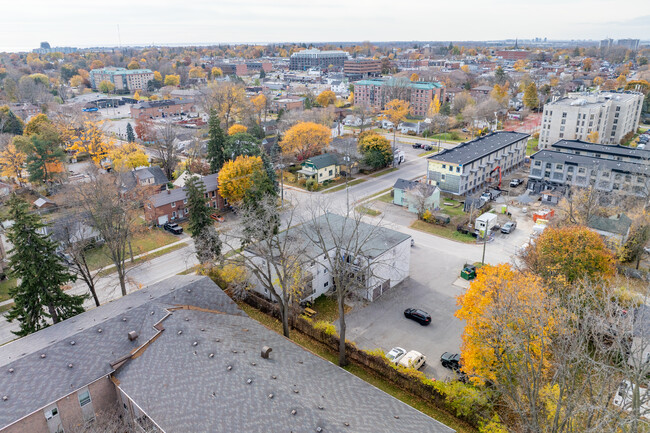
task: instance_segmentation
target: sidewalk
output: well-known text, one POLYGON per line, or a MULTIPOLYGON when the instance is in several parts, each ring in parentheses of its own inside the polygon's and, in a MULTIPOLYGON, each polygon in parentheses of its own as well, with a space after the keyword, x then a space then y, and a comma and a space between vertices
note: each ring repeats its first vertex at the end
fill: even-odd
MULTIPOLYGON (((133 257, 134 260, 144 257, 148 255, 177 245, 186 244, 193 239, 189 236, 180 240, 163 246, 146 252, 133 257)), ((102 268, 93 271, 93 272, 97 271, 98 273, 115 268, 115 264, 111 264, 102 268)), ((7 299, 7 300, 0 302, 0 307, 14 303, 13 299, 7 299)), ((130 259, 125 262, 130 264, 130 259)))

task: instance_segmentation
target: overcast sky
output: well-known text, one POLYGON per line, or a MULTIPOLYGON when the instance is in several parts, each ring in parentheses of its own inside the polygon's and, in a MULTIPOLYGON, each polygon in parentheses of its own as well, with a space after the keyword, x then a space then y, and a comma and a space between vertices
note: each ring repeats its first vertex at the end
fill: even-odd
POLYGON ((0 17, 0 51, 31 50, 46 40, 53 46, 111 46, 124 45, 238 42, 281 42, 432 40, 453 41, 544 37, 555 39, 650 38, 650 0, 474 0, 446 1, 424 0, 399 1, 391 0, 173 0, 110 0, 106 2, 70 0, 3 0, 0 17))

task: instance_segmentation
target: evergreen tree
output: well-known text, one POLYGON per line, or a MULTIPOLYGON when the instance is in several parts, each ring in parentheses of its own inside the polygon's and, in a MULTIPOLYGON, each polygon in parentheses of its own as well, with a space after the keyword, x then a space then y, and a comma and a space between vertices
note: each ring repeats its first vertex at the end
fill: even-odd
POLYGON ((0 106, 0 133, 6 133, 16 135, 21 135, 23 132, 24 124, 21 119, 17 117, 9 107, 5 105, 6 106, 0 106))
POLYGON ((215 110, 213 108, 210 112, 209 123, 209 132, 208 130, 209 137, 207 147, 207 158, 210 164, 211 173, 215 173, 219 172, 225 161, 224 151, 226 139, 224 132, 220 126, 220 121, 215 110))
POLYGON ((210 217, 212 210, 206 203, 205 194, 205 187, 201 179, 195 176, 191 176, 187 180, 185 185, 188 203, 187 204, 190 211, 188 224, 188 228, 192 234, 192 237, 195 243, 195 250, 200 263, 206 263, 216 260, 221 254, 222 243, 210 217))
POLYGON ((75 280, 56 254, 56 244, 50 237, 39 232, 44 226, 39 215, 29 212, 28 203, 14 195, 8 203, 10 218, 14 221, 14 225, 7 232, 8 239, 14 246, 10 253, 10 275, 20 280, 20 284, 9 292, 15 302, 7 317, 8 321, 19 320, 21 329, 13 334, 24 336, 49 326, 48 319, 56 323, 74 316, 84 311, 82 306, 85 296, 67 295, 62 289, 62 285, 75 280))
POLYGON ((260 74, 259 78, 262 79, 264 79, 266 76, 266 72, 262 69, 260 73, 260 74))
POLYGON ((128 143, 135 142, 135 136, 133 128, 130 123, 127 123, 126 129, 127 139, 128 143))
POLYGON ((26 163, 30 181, 46 182, 51 181, 54 174, 62 170, 61 162, 65 159, 65 153, 58 143, 50 139, 46 138, 40 133, 31 137, 31 148, 26 160, 26 163))

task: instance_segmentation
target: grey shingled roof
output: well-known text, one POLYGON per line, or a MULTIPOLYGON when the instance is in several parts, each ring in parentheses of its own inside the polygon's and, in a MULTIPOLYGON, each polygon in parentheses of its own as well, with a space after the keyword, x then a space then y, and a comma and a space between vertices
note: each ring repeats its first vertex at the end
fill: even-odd
POLYGON ((625 236, 628 232, 632 224, 632 220, 624 214, 620 214, 609 218, 596 216, 591 217, 588 222, 588 227, 597 230, 621 235, 625 236))
POLYGON ((400 178, 398 178, 393 187, 395 189, 406 190, 412 187, 418 183, 414 181, 411 181, 407 180, 400 178))
POLYGON ((508 131, 499 131, 480 137, 468 142, 462 143, 454 148, 445 150, 439 154, 428 157, 430 160, 455 164, 464 165, 471 163, 512 144, 520 140, 527 138, 530 134, 508 131))
MULTIPOLYGON (((353 218, 347 219, 343 216, 331 213, 326 213, 315 219, 294 227, 282 233, 283 236, 292 236, 303 241, 302 250, 310 257, 316 257, 322 253, 321 248, 315 247, 310 238, 316 227, 320 227, 324 243, 328 251, 335 247, 335 239, 346 239, 352 236, 356 223, 353 218)), ((360 251, 365 257, 375 258, 399 244, 411 238, 411 236, 385 227, 371 225, 364 222, 360 222, 357 233, 360 240, 364 244, 360 251)))
POLYGON ((591 143, 579 140, 561 140, 550 146, 557 149, 567 149, 575 151, 581 151, 597 153, 617 156, 621 156, 643 160, 650 161, 650 150, 646 150, 618 145, 607 145, 591 143))
POLYGON ((600 167, 601 168, 624 173, 638 174, 650 176, 650 165, 620 161, 603 158, 599 158, 583 155, 577 155, 563 152, 546 150, 541 150, 530 156, 531 160, 540 160, 545 162, 562 163, 574 165, 600 167))
POLYGON ((177 310, 162 323, 166 330, 142 355, 128 363, 116 373, 120 388, 166 433, 197 432, 311 432, 320 427, 323 432, 353 432, 360 433, 393 432, 444 433, 454 431, 331 363, 307 351, 250 318, 190 310, 177 310), (269 359, 261 359, 260 352, 264 345, 272 348, 269 359))
MULTIPOLYGON (((159 207, 174 202, 186 199, 186 189, 184 187, 164 191, 154 195, 149 198, 154 207, 159 207)), ((218 188, 218 173, 207 175, 202 178, 202 179, 206 192, 216 191, 218 188)))
POLYGON ((109 374, 114 370, 109 364, 128 354, 154 336, 156 331, 152 326, 168 314, 166 309, 175 305, 193 305, 207 309, 223 311, 229 314, 244 314, 222 291, 215 291, 215 285, 207 277, 185 276, 176 276, 146 288, 0 347, 0 394, 9 398, 5 401, 0 401, 0 429, 33 412, 109 374), (139 335, 136 341, 129 341, 127 333, 135 330, 139 335))
POLYGON ((321 169, 333 165, 337 165, 337 160, 335 156, 329 153, 324 154, 311 157, 306 161, 312 164, 316 169, 321 169))

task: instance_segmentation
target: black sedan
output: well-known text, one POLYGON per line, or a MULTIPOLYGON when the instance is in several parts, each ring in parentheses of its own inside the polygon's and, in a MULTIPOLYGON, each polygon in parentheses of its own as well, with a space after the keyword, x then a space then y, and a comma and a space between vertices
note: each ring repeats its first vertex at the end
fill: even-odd
POLYGON ((168 222, 163 225, 164 230, 168 231, 173 234, 178 235, 179 235, 183 233, 183 228, 177 224, 175 223, 170 223, 168 222))
POLYGON ((409 308, 404 311, 404 316, 409 319, 413 320, 419 323, 423 326, 429 325, 431 321, 431 316, 427 312, 417 309, 409 308))
POLYGON ((441 356, 440 360, 443 367, 451 369, 455 371, 460 371, 460 354, 456 353, 444 352, 441 356))

